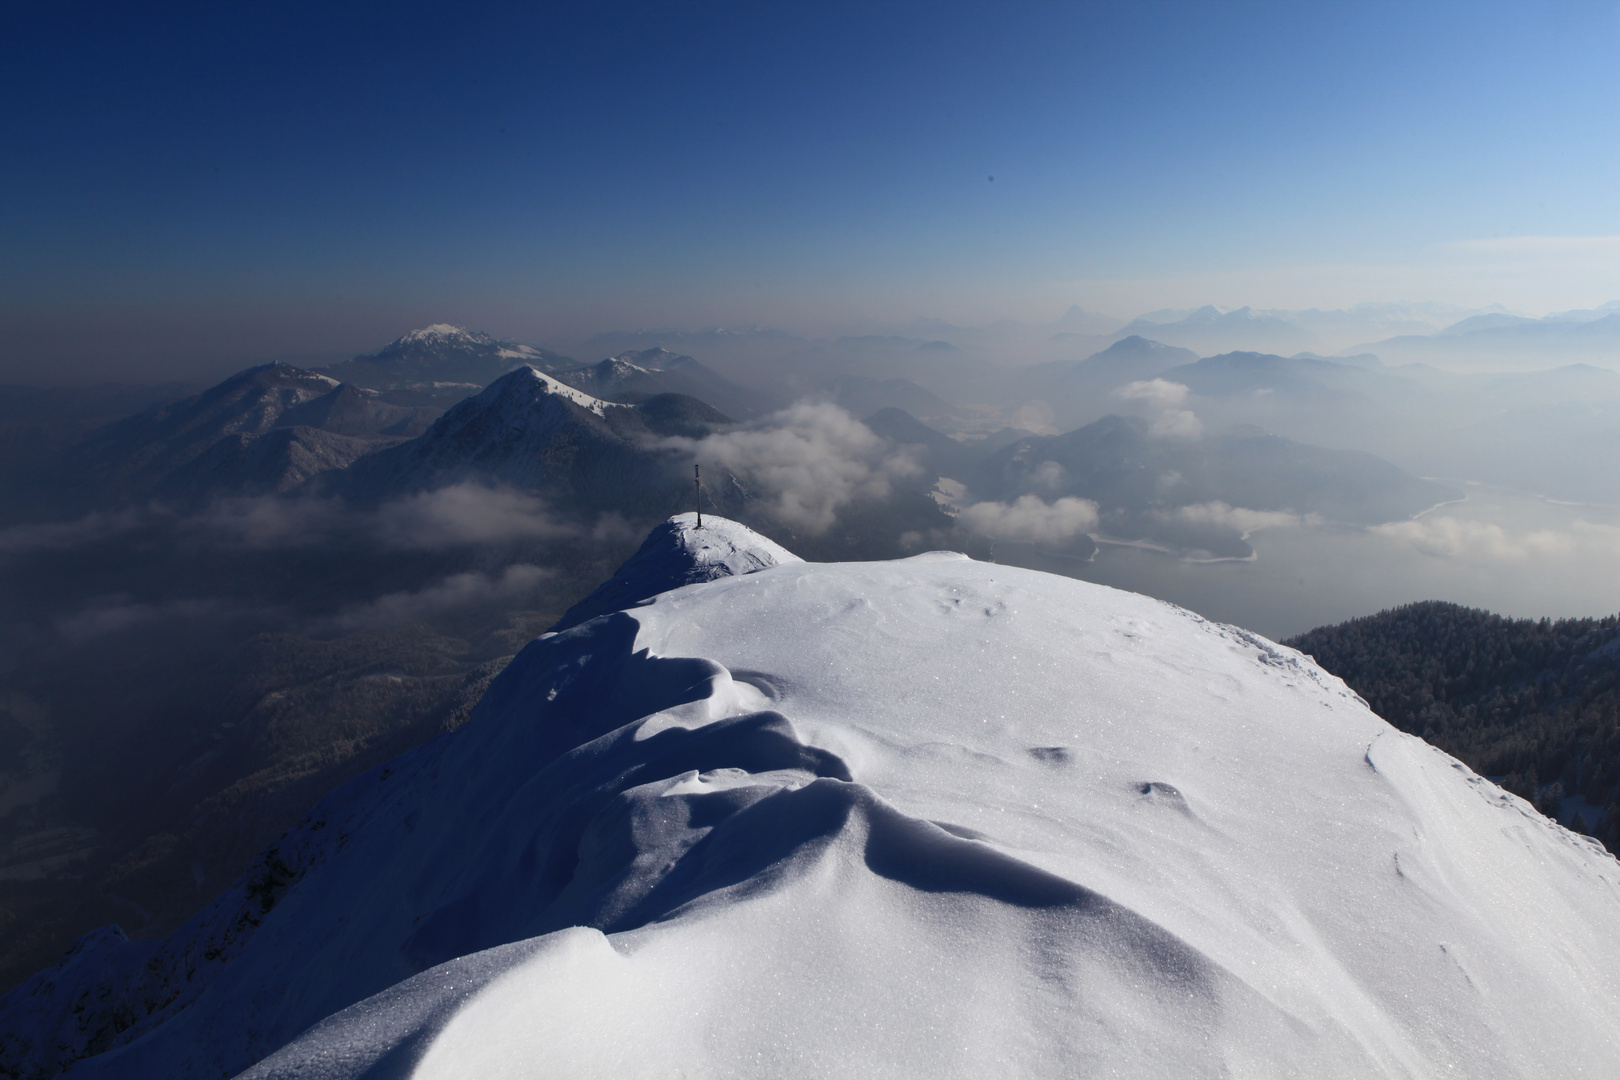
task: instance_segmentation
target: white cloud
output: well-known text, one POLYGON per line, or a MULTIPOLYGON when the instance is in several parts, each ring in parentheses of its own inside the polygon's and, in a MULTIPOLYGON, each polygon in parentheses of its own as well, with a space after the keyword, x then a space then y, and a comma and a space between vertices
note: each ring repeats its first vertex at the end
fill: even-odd
POLYGON ((1150 434, 1160 437, 1179 438, 1197 438, 1203 434, 1203 424, 1193 412, 1185 410, 1168 410, 1156 417, 1150 426, 1150 434))
POLYGON ((451 575, 418 591, 387 594, 369 603, 347 609, 333 619, 333 623, 341 630, 357 630, 397 625, 443 614, 460 608, 520 602, 551 574, 551 570, 529 564, 515 564, 505 568, 498 577, 472 572, 451 575))
POLYGON ((144 520, 141 513, 132 510, 113 513, 96 512, 70 522, 22 524, 0 530, 0 557, 24 555, 39 551, 77 547, 104 541, 139 527, 144 520))
POLYGON ((1112 394, 1122 400, 1143 402, 1153 415, 1149 433, 1157 437, 1180 438, 1196 438, 1203 434, 1203 425, 1194 412, 1180 408, 1191 393, 1187 386, 1160 378, 1131 382, 1113 390, 1112 394))
POLYGON ((183 526, 212 534, 214 538, 256 549, 305 546, 326 541, 352 521, 341 502, 334 500, 294 499, 267 496, 221 499, 193 518, 182 521, 183 526))
POLYGON ((137 603, 126 595, 99 598, 73 614, 55 620, 55 628, 63 638, 75 644, 140 626, 175 619, 196 620, 217 615, 225 610, 225 604, 211 600, 183 600, 157 604, 137 603))
POLYGON ((1148 380, 1136 381, 1114 389, 1113 394, 1123 399, 1144 401, 1151 406, 1163 409, 1177 408, 1183 404, 1191 392, 1187 386, 1160 378, 1148 380))
POLYGON ((1050 504, 1033 495, 1023 495, 1010 504, 995 502, 980 502, 963 509, 956 518, 963 527, 991 538, 1039 543, 1059 543, 1096 528, 1099 520, 1097 502, 1071 497, 1063 497, 1050 504))
POLYGON ((1228 528, 1247 534, 1259 529, 1296 526, 1306 521, 1294 513, 1279 511, 1264 511, 1232 506, 1219 501, 1184 506, 1177 509, 1174 516, 1189 524, 1208 525, 1228 528))
POLYGON ((859 497, 888 497, 894 481, 921 475, 921 466, 907 451, 899 450, 840 408, 827 403, 800 403, 753 423, 700 439, 670 438, 660 444, 692 454, 702 464, 737 475, 762 501, 769 513, 789 525, 814 535, 824 532, 833 524, 839 509, 859 497))
POLYGON ((1620 556, 1620 526, 1598 524, 1577 520, 1564 530, 1511 531, 1495 523, 1445 516, 1431 516, 1416 520, 1390 523, 1372 527, 1372 532, 1436 557, 1459 561, 1482 563, 1517 563, 1543 558, 1595 557, 1607 563, 1620 556))
POLYGON ((1009 426, 1037 434, 1055 434, 1059 431, 1054 425, 1055 413, 1051 406, 1043 401, 1033 401, 1022 404, 1008 419, 1009 426))
POLYGON ((580 527, 553 514, 541 498, 509 489, 487 487, 468 483, 416 494, 379 508, 369 526, 375 538, 387 547, 424 550, 531 539, 550 539, 580 534, 580 527))
POLYGON ((1065 486, 1067 479, 1066 469, 1058 462, 1051 460, 1045 460, 1034 471, 1032 475, 1032 481, 1037 485, 1045 490, 1055 492, 1060 490, 1065 486))

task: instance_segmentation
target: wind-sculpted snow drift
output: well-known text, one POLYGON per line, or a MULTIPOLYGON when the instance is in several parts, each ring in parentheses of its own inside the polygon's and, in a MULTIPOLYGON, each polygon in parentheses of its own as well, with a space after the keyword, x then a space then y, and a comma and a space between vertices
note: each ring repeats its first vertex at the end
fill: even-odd
POLYGON ((4 1001, 5 1062, 19 1072, 83 1054, 74 1076, 420 1077, 1087 1076, 1606 1076, 1620 1059, 1620 863, 1417 739, 1398 733, 1303 655, 1142 596, 941 552, 883 564, 804 564, 730 521, 662 526, 599 604, 637 602, 533 641, 498 679, 464 727, 335 792, 244 882, 167 943, 127 943, 105 931, 4 1001))

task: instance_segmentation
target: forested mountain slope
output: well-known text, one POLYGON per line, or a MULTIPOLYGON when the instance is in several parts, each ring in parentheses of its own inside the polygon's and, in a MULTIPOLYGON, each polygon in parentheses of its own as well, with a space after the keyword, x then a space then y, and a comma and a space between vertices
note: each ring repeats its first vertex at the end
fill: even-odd
POLYGON ((1286 642, 1346 681, 1381 717, 1454 755, 1567 824, 1591 833, 1614 851, 1620 851, 1620 619, 1512 619, 1448 603, 1433 601, 1408 605, 1338 625, 1318 628, 1286 642))

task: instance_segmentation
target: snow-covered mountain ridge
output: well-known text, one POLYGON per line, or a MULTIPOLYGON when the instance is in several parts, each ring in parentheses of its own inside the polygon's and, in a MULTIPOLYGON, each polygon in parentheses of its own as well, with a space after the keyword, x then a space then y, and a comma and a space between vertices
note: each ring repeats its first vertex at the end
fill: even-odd
POLYGON ((498 679, 465 726, 336 792, 251 875, 167 944, 124 944, 107 932, 0 1004, 6 1064, 49 1058, 58 1044, 113 1051, 81 1062, 75 1076, 222 1075, 251 1065, 251 1077, 927 1075, 958 1076, 1602 1076, 1620 1053, 1620 863, 1416 739, 1396 732, 1301 654, 1142 596, 940 552, 890 563, 815 564, 786 560, 734 522, 670 523, 619 576, 670 581, 722 565, 733 571, 536 639, 498 679))
POLYGON ((441 323, 410 331, 373 354, 360 356, 333 366, 330 372, 346 382, 374 388, 416 387, 424 389, 439 385, 484 386, 521 364, 531 364, 550 369, 573 364, 569 358, 539 347, 497 339, 486 333, 441 323))
POLYGON ((469 481, 540 491, 578 509, 657 508, 658 515, 690 502, 690 465, 657 447, 657 438, 676 435, 701 436, 728 419, 700 401, 669 393, 634 404, 608 403, 524 364, 451 408, 417 439, 368 456, 335 480, 333 487, 352 497, 374 500, 469 481))
POLYGON ((752 572, 777 565, 802 561, 799 557, 752 530, 724 518, 709 516, 700 528, 696 512, 678 515, 654 528, 638 551, 610 579, 568 610, 552 630, 565 630, 597 616, 625 609, 644 600, 679 587, 752 572))

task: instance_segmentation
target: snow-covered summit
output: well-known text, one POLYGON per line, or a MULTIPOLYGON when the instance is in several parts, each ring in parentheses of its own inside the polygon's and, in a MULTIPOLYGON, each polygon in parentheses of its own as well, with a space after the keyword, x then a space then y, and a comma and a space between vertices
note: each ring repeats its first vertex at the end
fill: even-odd
POLYGON ((604 359, 596 365, 594 370, 598 378, 604 381, 616 379, 625 379, 635 376, 644 376, 650 374, 652 369, 635 364, 620 357, 604 359))
POLYGON ((690 463, 658 446, 657 439, 673 436, 700 437, 728 419, 700 402, 660 399, 637 403, 610 403, 525 364, 453 406, 416 439, 371 455, 347 470, 339 483, 344 495, 370 501, 467 481, 532 490, 578 513, 606 510, 652 517, 690 503, 690 463))
POLYGON ((422 390, 436 385, 469 383, 482 388, 523 363, 545 367, 572 366, 568 358, 539 347, 498 339, 487 333, 442 323, 409 331, 375 353, 359 356, 331 368, 343 381, 378 388, 410 387, 422 390))
MULTIPOLYGON (((25 1075, 41 1061, 112 1047, 78 1066, 78 1077, 243 1074, 249 1078, 791 1076, 1504 1077, 1610 1075, 1620 1050, 1620 863, 1416 738, 1399 733, 1301 654, 1160 602, 1075 580, 938 553, 889 563, 778 563, 684 587, 531 642, 496 681, 464 727, 337 791, 215 906, 166 942, 127 942, 107 931, 0 1002, 1 1064, 25 1075)), ((677 520, 651 551, 709 567, 764 562, 761 547, 729 523, 699 541, 677 520)))
POLYGON ((574 368, 546 367, 547 371, 563 381, 606 400, 633 401, 660 394, 673 393, 697 398, 731 418, 747 418, 760 415, 786 402, 777 402, 771 396, 741 386, 689 356, 658 347, 636 351, 625 351, 587 366, 574 368))
POLYGON ((439 323, 407 332, 395 341, 389 348, 395 348, 407 345, 448 342, 463 342, 483 344, 493 344, 496 340, 487 333, 469 330, 455 325, 439 323))
POLYGON ((522 365, 488 386, 473 399, 486 414, 493 410, 508 416, 522 416, 549 396, 565 400, 599 415, 604 415, 607 410, 624 406, 605 402, 583 391, 562 382, 530 365, 522 365))
POLYGON ((598 616, 627 608, 641 601, 679 587, 752 572, 773 566, 802 561, 798 556, 742 524, 714 515, 706 516, 700 529, 695 512, 676 515, 654 528, 640 548, 609 580, 571 608, 552 630, 563 630, 598 616))

